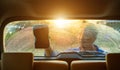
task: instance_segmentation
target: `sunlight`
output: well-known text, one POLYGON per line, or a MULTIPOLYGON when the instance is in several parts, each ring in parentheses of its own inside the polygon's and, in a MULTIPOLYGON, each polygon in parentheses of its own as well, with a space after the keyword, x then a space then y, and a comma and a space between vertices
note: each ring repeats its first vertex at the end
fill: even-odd
POLYGON ((61 18, 58 18, 60 19, 54 20, 54 22, 56 27, 60 28, 64 28, 70 25, 69 22, 70 24, 71 20, 65 20, 61 18))

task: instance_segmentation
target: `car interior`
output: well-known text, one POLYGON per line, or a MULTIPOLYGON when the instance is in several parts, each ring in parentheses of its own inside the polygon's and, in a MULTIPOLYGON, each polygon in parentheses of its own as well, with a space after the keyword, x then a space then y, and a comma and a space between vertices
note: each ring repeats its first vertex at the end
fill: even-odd
POLYGON ((120 66, 120 29, 120 1, 118 0, 0 0, 0 54, 0 70, 118 70, 120 69, 119 64, 120 66))

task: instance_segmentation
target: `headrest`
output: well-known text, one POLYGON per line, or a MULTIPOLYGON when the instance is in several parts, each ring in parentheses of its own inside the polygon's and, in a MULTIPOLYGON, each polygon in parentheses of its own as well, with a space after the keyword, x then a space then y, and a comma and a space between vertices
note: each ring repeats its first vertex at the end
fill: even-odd
POLYGON ((32 70, 33 68, 33 54, 31 53, 24 52, 26 53, 22 52, 18 53, 13 52, 9 53, 5 52, 7 53, 3 53, 2 56, 2 64, 1 62, 2 66, 2 70, 32 70))
POLYGON ((111 53, 107 54, 107 58, 106 56, 107 62, 107 66, 108 70, 118 70, 120 67, 120 53, 111 53))

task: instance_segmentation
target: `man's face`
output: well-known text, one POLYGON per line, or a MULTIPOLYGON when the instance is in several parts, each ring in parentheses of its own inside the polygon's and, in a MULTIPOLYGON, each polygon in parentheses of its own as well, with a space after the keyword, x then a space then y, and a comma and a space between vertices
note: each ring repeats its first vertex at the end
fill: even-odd
POLYGON ((92 33, 88 32, 83 32, 81 35, 80 39, 80 43, 84 45, 85 44, 93 44, 96 38, 92 33))
POLYGON ((94 37, 94 35, 90 33, 91 34, 83 33, 80 39, 80 47, 81 51, 90 51, 94 50, 93 46, 94 40, 95 42, 96 37, 94 37))

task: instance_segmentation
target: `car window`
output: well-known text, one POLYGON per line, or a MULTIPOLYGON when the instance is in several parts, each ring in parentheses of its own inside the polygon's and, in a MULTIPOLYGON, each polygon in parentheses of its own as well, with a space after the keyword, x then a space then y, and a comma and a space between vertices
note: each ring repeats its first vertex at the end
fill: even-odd
MULTIPOLYGON (((34 54, 34 56, 56 56, 60 53, 65 52, 80 52, 85 51, 91 52, 96 51, 104 53, 116 53, 120 52, 120 38, 119 40, 120 34, 120 21, 118 20, 67 20, 60 19, 56 20, 35 20, 17 21, 11 22, 8 24, 6 26, 4 30, 4 48, 5 52, 33 52, 34 54), (35 44, 36 38, 35 40, 34 30, 35 26, 37 26, 42 27, 40 26, 44 25, 48 27, 49 48, 37 48, 36 49, 35 44), (91 47, 86 47, 89 46, 91 47)), ((43 33, 44 35, 44 32, 43 33)))

